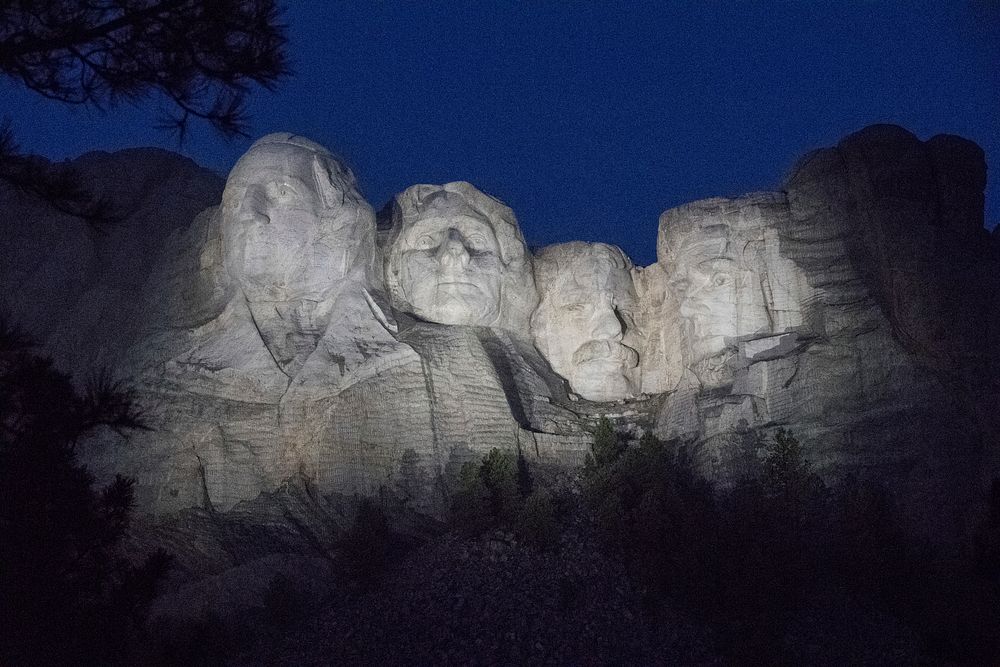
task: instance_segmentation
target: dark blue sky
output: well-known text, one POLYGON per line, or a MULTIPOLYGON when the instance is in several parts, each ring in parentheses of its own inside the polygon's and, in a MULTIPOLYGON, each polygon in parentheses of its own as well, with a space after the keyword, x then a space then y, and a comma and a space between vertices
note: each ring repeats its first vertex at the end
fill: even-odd
MULTIPOLYGON (((311 137, 343 156, 355 170, 368 198, 377 209, 394 193, 414 183, 468 180, 514 207, 530 245, 576 239, 618 243, 641 265, 654 261, 657 218, 663 209, 699 198, 776 187, 799 155, 874 122, 898 122, 924 139, 946 131, 978 141, 992 164, 1000 158, 1000 7, 985 0, 937 2, 624 3, 548 2, 526 3, 347 3, 316 0, 292 3, 285 15, 295 73, 275 93, 257 92, 251 103, 254 136, 285 129, 311 137)), ((106 113, 63 108, 4 82, 0 113, 10 115, 23 148, 58 160, 92 150, 148 145, 177 149, 176 139, 155 130, 155 104, 106 113)), ((198 127, 180 151, 224 174, 251 140, 226 141, 198 127)), ((991 170, 987 194, 987 225, 1000 221, 1000 166, 991 170)))

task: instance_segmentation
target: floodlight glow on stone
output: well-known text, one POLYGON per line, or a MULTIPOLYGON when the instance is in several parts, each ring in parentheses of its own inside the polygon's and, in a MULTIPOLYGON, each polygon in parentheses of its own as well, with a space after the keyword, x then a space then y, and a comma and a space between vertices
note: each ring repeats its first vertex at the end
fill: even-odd
POLYGON ((443 324, 489 326, 518 330, 526 327, 528 317, 537 301, 527 250, 511 209, 467 183, 459 182, 441 186, 421 185, 411 187, 396 197, 392 236, 386 259, 386 281, 394 307, 429 321, 443 324))
POLYGON ((374 262, 374 213, 358 192, 353 174, 324 148, 304 138, 288 134, 271 134, 257 141, 235 165, 229 176, 223 196, 222 234, 225 266, 251 302, 286 301, 297 299, 322 300, 352 274, 363 274, 374 262))
POLYGON ((633 334, 630 311, 635 307, 636 296, 629 270, 632 264, 617 247, 599 243, 570 242, 545 248, 535 259, 535 271, 542 299, 532 318, 531 329, 535 343, 557 373, 567 379, 572 390, 588 400, 605 401, 624 399, 634 395, 636 384, 634 377, 638 363, 638 353, 622 341, 633 334))

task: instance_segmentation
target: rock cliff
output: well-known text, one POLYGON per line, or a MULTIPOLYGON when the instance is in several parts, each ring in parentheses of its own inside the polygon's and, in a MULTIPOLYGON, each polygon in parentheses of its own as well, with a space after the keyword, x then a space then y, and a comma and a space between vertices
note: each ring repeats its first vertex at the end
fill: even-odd
POLYGON ((512 210, 468 183, 413 186, 396 197, 379 223, 348 168, 314 142, 287 134, 265 136, 240 160, 226 182, 179 156, 153 149, 85 155, 73 163, 87 183, 126 213, 122 224, 98 231, 24 195, 5 189, 0 271, 9 317, 32 333, 61 366, 80 376, 102 366, 131 382, 153 430, 124 436, 109 433, 82 445, 81 453, 100 478, 119 472, 137 477, 141 509, 194 573, 287 552, 322 551, 345 497, 377 494, 420 516, 442 513, 462 464, 501 446, 537 460, 576 466, 586 455, 595 418, 606 414, 633 433, 646 430, 689 450, 704 473, 724 484, 753 468, 753 442, 776 428, 792 429, 816 470, 829 480, 851 475, 880 478, 921 514, 914 527, 940 536, 962 531, 966 508, 999 470, 1000 243, 983 228, 985 157, 973 143, 947 135, 922 141, 896 126, 872 126, 800 159, 779 191, 698 201, 661 215, 655 265, 638 268, 611 245, 570 243, 529 253, 512 210), (259 537, 235 548, 221 525, 259 537), (183 546, 183 534, 198 535, 197 546, 183 546))

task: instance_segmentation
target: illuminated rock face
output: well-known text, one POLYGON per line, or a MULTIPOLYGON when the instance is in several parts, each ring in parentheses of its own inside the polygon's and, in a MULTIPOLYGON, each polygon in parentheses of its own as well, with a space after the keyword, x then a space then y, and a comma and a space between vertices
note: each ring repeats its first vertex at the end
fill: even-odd
POLYGON ((535 274, 541 300, 531 320, 531 331, 535 344, 556 372, 568 380, 572 390, 584 398, 594 401, 612 401, 632 397, 638 392, 638 352, 629 344, 636 336, 634 312, 638 304, 631 274, 632 262, 616 247, 598 243, 572 242, 546 247, 534 258, 535 274))
POLYGON ((462 181, 440 186, 424 185, 413 186, 397 196, 393 203, 392 222, 385 262, 386 281, 394 308, 425 320, 442 324, 487 326, 525 332, 528 319, 537 302, 529 255, 513 212, 505 205, 462 181))
POLYGON ((345 280, 365 280, 375 258, 374 244, 375 224, 373 211, 357 190, 353 174, 322 147, 304 138, 285 134, 271 134, 257 141, 231 170, 223 195, 221 231, 225 266, 250 303, 303 300, 322 301, 339 290, 345 280))
POLYGON ((341 360, 327 369, 312 369, 320 374, 343 375, 366 362, 365 351, 348 340, 376 346, 391 340, 384 332, 364 330, 384 315, 371 299, 370 292, 381 283, 375 268, 375 223, 373 210, 358 192, 353 174, 322 147, 304 138, 285 134, 271 134, 257 141, 231 170, 219 212, 222 262, 250 311, 254 323, 279 368, 293 380, 320 346, 328 360, 341 360))
POLYGON ((804 328, 808 318, 808 306, 812 301, 812 291, 802 271, 780 253, 778 229, 789 214, 785 195, 777 193, 759 193, 735 199, 709 199, 669 210, 661 216, 657 251, 665 271, 665 289, 672 293, 681 325, 679 342, 684 365, 695 373, 703 386, 710 387, 726 381, 725 364, 740 343, 804 328))
POLYGON ((900 128, 876 125, 802 159, 780 191, 697 201, 661 215, 655 265, 636 268, 613 246, 575 241, 529 255, 512 210, 467 183, 413 186, 395 197, 380 231, 349 170, 320 146, 292 134, 265 136, 237 163, 225 184, 178 158, 155 151, 81 158, 85 174, 137 208, 127 225, 52 247, 51 238, 79 229, 48 210, 8 194, 8 226, 30 219, 33 237, 18 225, 0 259, 0 278, 11 285, 12 309, 70 372, 110 363, 135 384, 154 431, 132 434, 126 447, 81 443, 81 453, 97 476, 133 475, 142 509, 162 515, 193 506, 222 511, 299 483, 309 494, 392 495, 418 511, 441 514, 460 467, 498 446, 532 457, 571 464, 585 456, 594 420, 602 413, 685 447, 705 474, 726 483, 746 472, 745 442, 782 426, 793 430, 815 469, 830 480, 849 473, 877 478, 922 507, 954 507, 1000 469, 997 447, 1000 364, 1000 250, 982 228, 985 165, 978 147, 952 136, 920 141, 900 128))
MULTIPOLYGON (((465 258, 477 262, 468 275, 452 273, 456 248, 446 247, 443 276, 465 279, 476 289, 461 304, 466 325, 414 321, 407 310, 392 311, 382 291, 383 276, 371 207, 359 195, 351 172, 315 143, 290 135, 271 135, 257 142, 240 160, 228 178, 221 206, 205 212, 166 249, 151 280, 148 328, 130 349, 123 371, 135 379, 156 431, 135 435, 127 453, 111 459, 97 456, 91 465, 100 475, 123 469, 139 480, 139 498, 145 508, 160 514, 195 505, 224 511, 280 487, 285 480, 301 476, 320 492, 371 495, 388 491, 419 511, 439 514, 445 506, 448 481, 466 461, 477 460, 494 447, 524 450, 533 456, 581 458, 590 439, 574 414, 558 405, 568 402, 564 386, 527 339, 526 312, 535 299, 529 259, 510 210, 463 183, 454 190, 480 207, 482 219, 444 220, 462 230, 465 258), (521 322, 522 332, 508 331, 521 322)), ((427 219, 415 226, 422 235, 434 234, 441 220, 427 219)), ((459 313, 449 301, 442 312, 459 313)))
MULTIPOLYGON (((375 377, 391 378, 407 365, 421 366, 415 351, 395 338, 395 322, 378 289, 382 280, 376 262, 374 213, 358 192, 353 175, 324 149, 302 137, 282 134, 263 137, 238 161, 227 182, 220 207, 203 212, 185 233, 169 242, 150 279, 144 319, 147 325, 121 361, 121 372, 134 378, 156 431, 136 435, 127 470, 139 479, 140 501, 158 513, 195 505, 224 510, 277 487, 317 458, 349 470, 348 461, 318 454, 342 393, 375 377)), ((382 458, 392 459, 392 450, 368 461, 370 474, 383 475, 382 458)), ((95 461, 97 470, 120 461, 95 461)), ((349 472, 340 476, 347 486, 355 481, 349 472)))
POLYGON ((996 473, 997 424, 986 405, 997 399, 997 277, 985 275, 1000 268, 1000 258, 982 228, 982 154, 964 140, 939 136, 924 143, 898 127, 874 126, 847 138, 836 147, 811 154, 799 163, 782 192, 697 202, 665 212, 660 221, 657 277, 646 286, 647 295, 661 287, 666 311, 664 340, 677 340, 679 366, 666 366, 680 377, 657 414, 656 434, 685 441, 704 473, 719 480, 734 480, 746 471, 741 452, 751 434, 786 426, 806 445, 806 458, 829 480, 851 473, 880 479, 910 506, 935 507, 937 519, 954 527, 959 519, 941 515, 971 501, 975 493, 954 480, 996 473))

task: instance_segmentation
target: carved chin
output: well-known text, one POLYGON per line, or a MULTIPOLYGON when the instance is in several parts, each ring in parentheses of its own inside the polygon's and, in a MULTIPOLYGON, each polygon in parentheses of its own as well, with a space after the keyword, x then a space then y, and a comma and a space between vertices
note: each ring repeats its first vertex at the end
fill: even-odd
POLYGON ((487 326, 493 323, 497 314, 496 310, 480 300, 470 300, 451 296, 446 296, 422 307, 415 305, 414 309, 417 315, 426 320, 443 324, 456 325, 472 325, 487 326))
POLYGON ((692 356, 691 363, 696 363, 712 357, 721 353, 728 347, 724 336, 706 336, 694 340, 691 344, 692 356))
POLYGON ((498 310, 493 299, 489 298, 479 287, 470 283, 456 283, 439 283, 434 290, 416 294, 412 301, 415 314, 426 320, 443 324, 489 326, 497 320, 498 310))
POLYGON ((572 390, 587 400, 596 401, 614 401, 633 397, 634 393, 632 385, 624 373, 624 368, 621 362, 607 359, 600 359, 587 362, 576 366, 573 371, 570 383, 572 390))

